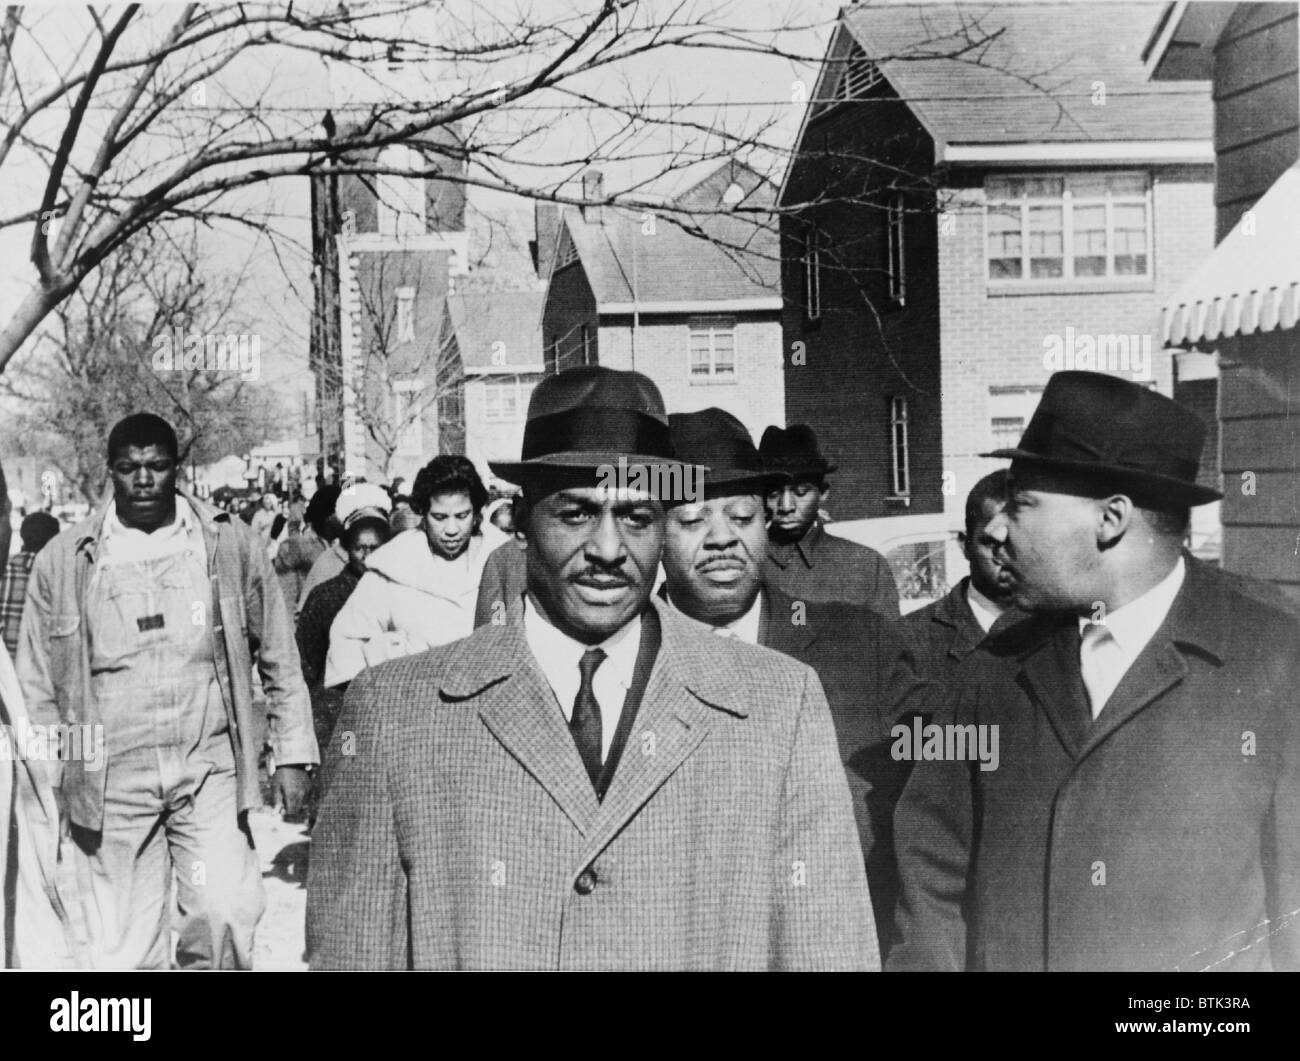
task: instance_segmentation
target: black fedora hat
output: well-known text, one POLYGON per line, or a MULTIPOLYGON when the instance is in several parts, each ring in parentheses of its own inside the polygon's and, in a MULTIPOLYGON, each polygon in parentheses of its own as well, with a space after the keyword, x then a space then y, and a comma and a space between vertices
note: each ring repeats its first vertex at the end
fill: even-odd
POLYGON ((715 406, 695 412, 670 414, 669 419, 673 448, 679 458, 691 464, 708 467, 703 478, 703 497, 708 498, 733 494, 764 493, 784 477, 767 469, 744 424, 732 414, 715 406))
POLYGON ((786 429, 775 426, 766 428, 760 441, 759 450, 764 466, 770 471, 789 478, 820 477, 834 472, 837 468, 828 462, 821 453, 815 432, 809 425, 795 424, 786 429))
POLYGON ((1167 397, 1131 381, 1104 373, 1062 371, 1052 375, 1017 447, 981 454, 1045 469, 1078 474, 1119 489, 1126 489, 1160 505, 1193 506, 1221 499, 1223 494, 1195 482, 1207 427, 1193 412, 1167 397))
POLYGON ((582 366, 545 377, 535 388, 530 399, 519 462, 488 462, 495 475, 518 484, 547 469, 567 469, 575 471, 618 465, 681 464, 673 455, 670 431, 662 397, 653 381, 638 372, 616 370, 601 366, 582 366))

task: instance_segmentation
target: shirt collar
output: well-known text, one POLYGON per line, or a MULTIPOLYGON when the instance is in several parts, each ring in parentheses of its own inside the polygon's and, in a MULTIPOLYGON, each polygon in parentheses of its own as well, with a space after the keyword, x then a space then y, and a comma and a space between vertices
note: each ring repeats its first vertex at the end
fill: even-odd
MULTIPOLYGON (((1120 648, 1130 657, 1136 657, 1152 638, 1169 613, 1186 576, 1186 563, 1180 555, 1172 570, 1158 583, 1140 596, 1105 614, 1104 624, 1120 648)), ((1095 621, 1089 616, 1080 616, 1078 620, 1080 635, 1095 621)))
POLYGON ((607 654, 601 668, 616 676, 625 687, 630 687, 639 649, 642 619, 639 614, 605 640, 595 645, 587 645, 572 638, 545 619, 531 598, 531 593, 524 593, 523 620, 525 636, 539 665, 549 680, 553 674, 564 674, 566 684, 569 676, 578 674, 578 665, 584 653, 593 648, 599 648, 607 654))
MULTIPOLYGON (((714 632, 721 636, 726 636, 752 644, 759 644, 763 599, 763 593, 759 592, 748 610, 730 623, 722 624, 703 624, 711 626, 714 632)), ((666 593, 665 597, 673 608, 683 615, 687 614, 673 601, 670 593, 666 593)))
POLYGON ((195 514, 183 494, 175 493, 175 518, 171 524, 159 528, 151 533, 128 527, 120 521, 116 511, 116 500, 110 498, 100 534, 101 542, 111 538, 131 539, 136 538, 148 538, 159 544, 175 537, 189 534, 195 527, 195 514))
POLYGON ((803 562, 804 566, 810 569, 814 566, 814 553, 823 533, 820 519, 816 519, 805 533, 803 537, 796 542, 783 544, 769 543, 769 554, 782 568, 786 567, 797 557, 803 562))
POLYGON ((985 633, 989 632, 998 619, 1007 609, 998 605, 984 595, 977 589, 972 581, 968 581, 966 595, 967 603, 977 623, 985 633))

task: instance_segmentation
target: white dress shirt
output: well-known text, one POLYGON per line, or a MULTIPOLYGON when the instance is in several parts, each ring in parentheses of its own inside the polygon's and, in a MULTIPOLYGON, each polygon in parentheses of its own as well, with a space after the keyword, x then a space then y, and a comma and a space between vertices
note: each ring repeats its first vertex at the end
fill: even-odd
POLYGON ((967 584, 966 600, 972 614, 980 628, 987 634, 1005 610, 978 591, 972 581, 967 584))
POLYGON ((640 645, 642 620, 639 615, 604 641, 594 645, 587 645, 573 639, 546 620, 526 592, 524 596, 523 620, 525 637, 534 658, 555 695, 566 722, 570 721, 581 683, 579 664, 585 652, 592 648, 600 648, 607 654, 592 677, 592 688, 599 707, 601 719, 601 760, 606 760, 619 722, 627 693, 631 686, 640 645))
POLYGON ((1181 555, 1169 574, 1145 593, 1105 615, 1103 620, 1095 622, 1089 617, 1078 617, 1081 640, 1081 670, 1090 699, 1093 719, 1097 718, 1124 676, 1164 622, 1185 579, 1186 567, 1181 555))
MULTIPOLYGON (((716 625, 709 624, 714 633, 718 635, 751 644, 758 645, 761 622, 762 596, 760 592, 746 612, 728 624, 716 625)), ((676 611, 686 614, 672 601, 670 593, 667 598, 676 611)))

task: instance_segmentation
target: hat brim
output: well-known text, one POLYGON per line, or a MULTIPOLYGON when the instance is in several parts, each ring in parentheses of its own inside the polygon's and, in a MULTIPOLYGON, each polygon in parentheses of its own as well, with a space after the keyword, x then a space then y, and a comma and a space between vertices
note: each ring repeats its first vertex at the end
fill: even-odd
POLYGON ((549 454, 527 460, 514 462, 489 461, 488 465, 493 474, 505 481, 520 484, 551 472, 561 471, 574 472, 588 470, 595 472, 601 469, 612 468, 656 465, 666 467, 686 466, 688 462, 675 458, 659 455, 631 454, 624 452, 600 452, 583 451, 549 454))
POLYGON ((1132 484, 1157 490, 1173 504, 1196 506, 1222 500, 1223 494, 1216 490, 1176 477, 1103 463, 1052 458, 1018 448, 1009 448, 978 454, 982 457, 1018 461, 1046 469, 1095 476, 1108 476, 1124 484, 1132 484))
POLYGON ((831 464, 824 463, 820 464, 814 464, 783 466, 774 466, 770 468, 770 474, 781 479, 793 479, 821 477, 835 473, 838 466, 831 464))

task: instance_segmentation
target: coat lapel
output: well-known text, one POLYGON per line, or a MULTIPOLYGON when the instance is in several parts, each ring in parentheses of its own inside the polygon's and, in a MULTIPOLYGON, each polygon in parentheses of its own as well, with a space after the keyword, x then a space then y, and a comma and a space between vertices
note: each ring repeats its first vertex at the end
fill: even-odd
POLYGON ((476 699, 481 720, 497 741, 533 777, 584 836, 590 831, 600 806, 554 693, 534 662, 522 626, 522 600, 511 607, 504 626, 480 628, 476 634, 458 644, 456 656, 443 678, 442 694, 453 700, 476 699))
POLYGON ((759 638, 759 644, 798 659, 806 658, 807 651, 818 638, 818 632, 807 614, 808 604, 804 601, 804 622, 798 626, 792 622, 794 599, 770 587, 762 589, 762 605, 759 638))
POLYGON ((1221 576, 1210 574, 1200 561, 1188 559, 1186 579, 1164 622, 1123 677, 1088 733, 1084 755, 1110 734, 1182 681, 1189 670, 1183 647, 1220 664, 1228 652, 1227 642, 1232 626, 1232 604, 1221 591, 1221 576))
POLYGON ((698 625, 677 615, 672 607, 655 600, 663 630, 661 644, 635 724, 584 849, 584 863, 595 857, 706 739, 720 711, 742 717, 749 713, 737 694, 745 680, 733 658, 734 646, 725 639, 700 637, 698 625))
POLYGON ((1071 757, 1077 760, 1090 724, 1090 713, 1079 667, 1077 623, 1071 616, 1061 620, 1053 633, 1041 641, 1023 658, 1018 680, 1044 712, 1057 736, 1071 757))

